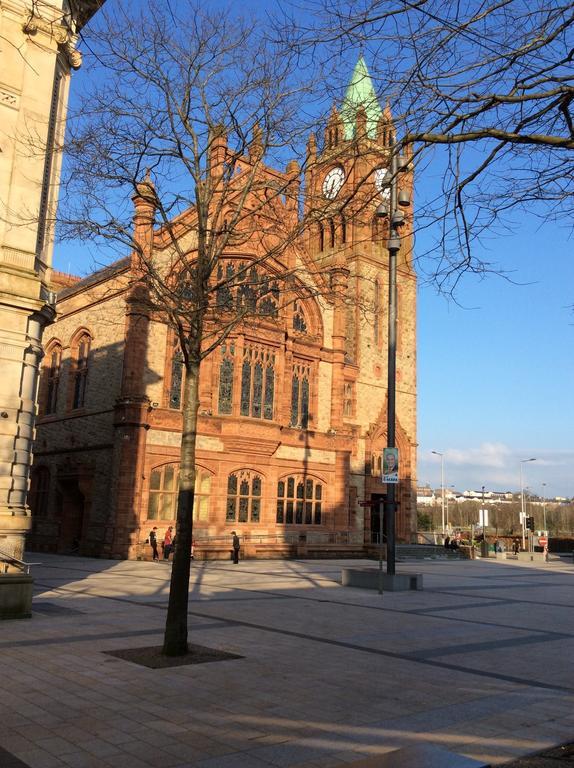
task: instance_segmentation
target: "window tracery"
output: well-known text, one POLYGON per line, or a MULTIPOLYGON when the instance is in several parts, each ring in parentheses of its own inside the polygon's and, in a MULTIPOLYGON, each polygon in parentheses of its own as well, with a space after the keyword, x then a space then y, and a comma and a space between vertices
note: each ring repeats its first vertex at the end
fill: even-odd
MULTIPOLYGON (((150 473, 148 507, 148 520, 175 520, 177 512, 177 503, 179 488, 179 464, 171 463, 153 469, 150 473)), ((209 514, 209 501, 211 489, 211 474, 206 470, 200 467, 196 467, 193 516, 194 521, 207 522, 209 514)))
POLYGON ((294 475, 279 480, 277 491, 277 502, 276 523, 290 525, 321 525, 322 517, 323 487, 321 483, 312 478, 303 476, 294 475))
POLYGON ((184 374, 183 355, 176 339, 174 342, 174 351, 172 359, 171 372, 169 399, 169 408, 179 410, 182 404, 182 393, 184 374))
POLYGON ((57 410, 62 354, 62 348, 60 344, 55 344, 48 352, 45 359, 44 372, 45 387, 43 392, 44 398, 43 406, 41 410, 45 415, 54 414, 57 410))
POLYGON ((261 346, 248 344, 243 351, 243 359, 241 373, 240 415, 273 420, 275 377, 275 353, 269 349, 261 346))
POLYGON ((303 309, 299 302, 295 300, 293 308, 293 329, 301 333, 307 333, 307 326, 303 309))
POLYGON ((291 411, 290 426, 304 429, 308 428, 309 416, 310 386, 311 372, 311 368, 310 364, 301 362, 295 362, 293 366, 293 371, 291 391, 291 411))
POLYGON ((233 409, 233 385, 234 371, 235 343, 222 343, 221 350, 221 357, 219 375, 219 385, 218 412, 221 414, 231 414, 233 409))
POLYGON ((226 517, 226 523, 245 523, 249 522, 256 523, 260 522, 262 487, 262 478, 250 470, 240 470, 228 475, 227 494, 226 517))
POLYGON ((91 338, 87 333, 83 333, 76 342, 75 349, 73 372, 73 387, 72 408, 76 409, 84 407, 85 403, 88 372, 89 357, 91 344, 91 338))

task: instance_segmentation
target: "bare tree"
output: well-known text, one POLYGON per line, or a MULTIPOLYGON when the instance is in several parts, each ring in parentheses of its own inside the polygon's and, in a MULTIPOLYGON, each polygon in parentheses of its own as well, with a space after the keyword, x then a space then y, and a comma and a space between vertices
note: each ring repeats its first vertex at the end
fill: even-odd
POLYGON ((285 163, 299 142, 301 98, 310 85, 293 59, 259 34, 253 21, 217 11, 212 14, 188 3, 150 2, 135 18, 131 9, 102 15, 99 26, 84 43, 101 66, 92 88, 71 120, 71 132, 67 147, 67 181, 61 212, 60 232, 65 236, 96 240, 132 250, 136 274, 130 298, 149 313, 155 313, 173 328, 185 374, 182 409, 183 421, 177 514, 177 536, 163 649, 166 655, 182 655, 188 651, 187 612, 195 480, 195 464, 201 363, 240 325, 273 324, 288 304, 313 292, 329 291, 321 273, 294 256, 305 222, 299 214, 299 164, 289 161, 285 173, 271 169, 268 160, 285 163), (126 201, 129 192, 135 199, 137 212, 135 228, 126 201), (150 239, 154 218, 159 227, 150 239))
POLYGON ((414 144, 414 161, 425 166, 431 157, 443 180, 439 193, 422 205, 418 199, 417 229, 432 226, 436 239, 431 270, 441 286, 448 287, 465 270, 481 272, 489 269, 473 249, 473 240, 511 226, 513 210, 519 209, 542 218, 571 220, 574 196, 574 125, 571 106, 574 99, 574 5, 570 2, 496 0, 444 3, 437 0, 418 0, 414 2, 370 0, 319 0, 310 6, 316 15, 294 13, 275 27, 280 38, 289 43, 293 49, 336 64, 347 50, 364 49, 380 94, 389 98, 401 142, 414 144))

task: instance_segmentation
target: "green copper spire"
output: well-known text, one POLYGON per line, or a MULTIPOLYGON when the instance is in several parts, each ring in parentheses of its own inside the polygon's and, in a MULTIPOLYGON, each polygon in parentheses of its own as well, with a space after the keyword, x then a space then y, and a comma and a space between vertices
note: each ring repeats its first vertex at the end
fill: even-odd
POLYGON ((341 109, 341 116, 344 126, 344 136, 347 141, 354 137, 356 122, 356 115, 359 107, 363 107, 367 116, 367 134, 369 138, 376 138, 376 134, 378 122, 383 113, 379 104, 375 91, 364 57, 360 55, 347 88, 341 109))

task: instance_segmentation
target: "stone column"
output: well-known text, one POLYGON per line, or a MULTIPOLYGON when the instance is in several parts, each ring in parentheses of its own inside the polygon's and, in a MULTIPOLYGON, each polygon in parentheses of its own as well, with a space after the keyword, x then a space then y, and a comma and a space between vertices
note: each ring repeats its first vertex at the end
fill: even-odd
POLYGON ((18 313, 19 320, 25 327, 25 332, 3 331, 0 335, 0 366, 2 370, 0 417, 0 550, 22 560, 25 544, 25 536, 31 527, 30 511, 26 500, 32 456, 31 451, 34 437, 35 403, 40 363, 43 355, 41 340, 44 327, 53 321, 55 314, 53 306, 46 305, 26 318, 23 312, 18 313))

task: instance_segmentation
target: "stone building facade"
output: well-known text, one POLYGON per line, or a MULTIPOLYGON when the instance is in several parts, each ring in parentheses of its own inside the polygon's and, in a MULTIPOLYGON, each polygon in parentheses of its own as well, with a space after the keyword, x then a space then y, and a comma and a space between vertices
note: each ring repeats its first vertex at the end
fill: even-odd
MULTIPOLYGON (((394 129, 390 113, 380 109, 362 59, 358 64, 341 111, 332 111, 320 152, 313 135, 309 141, 302 205, 310 224, 284 254, 284 262, 296 266, 313 290, 249 327, 238 326, 201 364, 194 536, 206 557, 227 552, 231 529, 243 537, 246 553, 258 556, 346 547, 362 550, 379 531, 378 508, 387 488, 381 481, 381 452, 386 443, 388 254, 385 247, 385 219, 374 214, 386 194, 381 180, 389 161, 394 129)), ((39 395, 40 408, 31 493, 34 523, 30 543, 36 549, 119 557, 137 557, 151 527, 174 525, 182 427, 182 367, 173 330, 160 313, 147 311, 133 295, 138 261, 132 255, 82 280, 71 280, 58 294, 58 318, 45 335, 45 355, 39 395)), ((407 220, 398 268, 397 443, 400 453, 398 540, 411 541, 416 527, 416 278, 412 263, 412 219, 407 220)), ((140 189, 134 198, 136 234, 149 245, 158 264, 169 260, 161 229, 153 229, 153 208, 140 189)), ((228 258, 261 265, 261 255, 247 243, 228 258)), ((286 175, 267 167, 263 172, 274 178, 286 175)), ((284 216, 300 216, 295 205, 284 216)), ((408 173, 400 183, 413 187, 408 173)))
POLYGON ((40 3, 29 0, 0 0, 0 426, 0 552, 22 558, 25 536, 31 525, 30 511, 26 501, 31 461, 38 371, 42 355, 42 329, 55 318, 54 296, 49 286, 53 244, 53 222, 56 208, 61 156, 57 149, 63 141, 71 70, 80 67, 81 57, 75 46, 81 29, 105 0, 49 0, 40 3))

